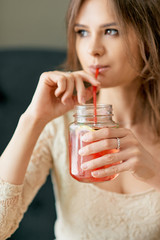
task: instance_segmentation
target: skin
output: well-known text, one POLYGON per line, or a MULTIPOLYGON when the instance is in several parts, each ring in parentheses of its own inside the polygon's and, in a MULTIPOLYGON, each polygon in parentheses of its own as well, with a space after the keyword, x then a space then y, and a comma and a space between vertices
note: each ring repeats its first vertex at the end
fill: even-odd
POLYGON ((102 170, 92 172, 94 177, 101 177, 111 175, 115 173, 121 173, 117 179, 108 183, 102 183, 99 187, 122 193, 135 192, 144 190, 151 187, 151 186, 160 191, 160 159, 156 156, 160 156, 159 145, 153 143, 154 136, 148 131, 149 127, 143 120, 142 124, 133 125, 132 113, 133 109, 133 103, 139 84, 138 73, 141 66, 141 61, 136 36, 132 28, 128 28, 129 36, 130 50, 133 57, 132 62, 127 53, 127 49, 119 27, 110 5, 110 1, 102 0, 86 0, 81 9, 77 17, 75 25, 76 39, 76 51, 82 66, 83 70, 70 73, 56 71, 43 73, 40 78, 37 88, 30 104, 20 119, 18 125, 12 138, 5 150, 0 159, 0 177, 6 181, 15 184, 22 184, 24 179, 27 167, 35 145, 40 134, 47 123, 65 113, 73 108, 75 104, 83 104, 92 97, 92 86, 86 89, 84 85, 85 81, 101 89, 99 95, 98 103, 108 103, 112 104, 115 112, 115 120, 120 123, 120 128, 116 129, 106 129, 90 132, 84 135, 84 141, 88 142, 88 146, 81 149, 79 154, 86 155, 108 149, 117 148, 117 136, 120 140, 121 146, 119 153, 110 154, 98 159, 93 160, 82 166, 83 169, 93 169, 107 164, 121 161, 121 164, 102 170), (96 66, 99 65, 99 69, 100 73, 97 80, 94 78, 96 66), (77 91, 77 95, 72 95, 75 87, 77 91), (130 190, 124 184, 129 182, 130 190), (101 26, 113 23, 112 26, 101 26), (89 144, 92 141, 98 141, 95 143, 89 144))

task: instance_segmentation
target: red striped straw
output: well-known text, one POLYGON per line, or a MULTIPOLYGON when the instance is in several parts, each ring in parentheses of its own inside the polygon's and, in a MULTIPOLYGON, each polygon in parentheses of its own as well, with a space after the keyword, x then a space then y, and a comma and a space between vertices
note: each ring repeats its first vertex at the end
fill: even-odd
MULTIPOLYGON (((96 97, 97 87, 95 86, 93 86, 93 97, 94 111, 94 123, 97 123, 97 104, 96 97)), ((95 74, 95 78, 97 79, 99 73, 99 69, 97 67, 95 74)))

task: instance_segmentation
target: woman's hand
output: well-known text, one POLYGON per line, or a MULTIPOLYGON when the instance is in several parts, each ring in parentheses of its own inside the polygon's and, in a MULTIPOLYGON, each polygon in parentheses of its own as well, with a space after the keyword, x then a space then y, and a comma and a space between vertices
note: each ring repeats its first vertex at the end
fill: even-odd
POLYGON ((63 114, 74 107, 75 104, 83 104, 92 97, 92 87, 85 88, 84 82, 87 82, 98 87, 99 83, 95 78, 84 71, 68 72, 52 71, 54 72, 46 72, 41 75, 39 82, 31 103, 28 108, 27 111, 30 115, 39 120, 45 123, 45 124, 51 120, 63 114), (74 89, 76 89, 77 94, 73 96, 74 89))
POLYGON ((117 149, 118 145, 117 138, 121 139, 120 140, 120 150, 113 153, 107 154, 99 158, 89 161, 85 163, 81 166, 83 170, 88 170, 93 169, 92 176, 98 178, 105 177, 126 171, 130 171, 136 178, 149 184, 160 189, 160 162, 151 155, 140 143, 134 135, 131 130, 122 128, 104 128, 99 130, 89 132, 84 135, 82 139, 84 142, 88 143, 88 145, 80 149, 79 154, 83 156, 93 154, 109 149, 117 149), (117 164, 112 166, 94 171, 94 169, 106 166, 108 164, 117 164), (93 141, 95 143, 89 143, 93 141))

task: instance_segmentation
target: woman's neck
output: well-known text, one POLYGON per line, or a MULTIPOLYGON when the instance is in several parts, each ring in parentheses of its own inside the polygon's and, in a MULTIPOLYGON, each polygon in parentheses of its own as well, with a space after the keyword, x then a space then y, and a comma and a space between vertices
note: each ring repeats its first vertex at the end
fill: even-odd
POLYGON ((125 128, 132 129, 132 130, 137 138, 139 138, 142 142, 144 141, 148 143, 146 144, 152 143, 150 142, 157 144, 157 138, 155 138, 155 133, 152 131, 147 130, 150 129, 148 118, 144 116, 143 107, 140 102, 140 100, 137 100, 137 91, 134 90, 137 88, 132 86, 132 88, 125 88, 119 87, 109 88, 105 88, 101 89, 99 94, 97 103, 110 104, 113 106, 113 113, 114 115, 113 120, 118 123, 120 127, 125 128), (136 120, 135 116, 137 116, 136 120))
POLYGON ((130 87, 130 89, 125 87, 116 87, 112 88, 109 88, 101 89, 98 97, 98 103, 100 103, 111 104, 113 107, 114 116, 114 120, 119 123, 121 127, 125 127, 129 128, 134 125, 134 118, 135 106, 135 102, 137 95, 137 90, 136 92, 134 88, 134 92, 130 87))

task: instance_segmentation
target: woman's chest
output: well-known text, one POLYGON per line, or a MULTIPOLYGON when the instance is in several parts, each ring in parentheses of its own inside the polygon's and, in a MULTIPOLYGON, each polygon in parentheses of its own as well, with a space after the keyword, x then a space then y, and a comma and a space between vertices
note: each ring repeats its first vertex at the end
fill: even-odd
POLYGON ((118 177, 115 179, 107 182, 95 183, 94 184, 95 186, 99 188, 107 191, 114 192, 122 194, 133 194, 143 192, 148 190, 151 189, 151 186, 143 182, 138 180, 129 172, 122 172, 124 173, 120 173, 118 177))
MULTIPOLYGON (((141 181, 132 174, 132 168, 130 168, 130 171, 126 171, 119 173, 118 177, 115 179, 107 182, 95 183, 96 186, 104 190, 118 193, 125 194, 133 194, 147 191, 147 190, 152 188, 150 185, 143 181, 141 181)), ((159 143, 153 144, 153 142, 147 139, 146 139, 138 134, 136 134, 137 140, 138 138, 139 144, 143 146, 144 151, 148 152, 153 158, 151 158, 150 165, 149 165, 151 168, 152 170, 152 164, 154 167, 154 161, 157 161, 157 157, 160 156, 160 145, 159 143)), ((139 159, 139 161, 141 161, 140 165, 146 161, 148 160, 146 159, 139 159)), ((159 165, 160 163, 160 158, 159 160, 159 165)), ((130 159, 126 160, 129 161, 130 159)), ((137 164, 136 161, 135 164, 137 164)))
POLYGON ((148 240, 153 239, 158 240, 160 236, 160 194, 153 190, 145 193, 134 194, 125 195, 127 194, 118 194, 114 192, 105 191, 92 184, 80 183, 75 180, 71 184, 70 188, 66 192, 65 197, 65 201, 62 200, 60 206, 66 204, 63 209, 67 215, 67 222, 71 223, 72 228, 71 231, 72 236, 74 231, 79 235, 84 234, 85 239, 97 239, 96 236, 99 236, 99 239, 105 239, 126 240, 131 239, 140 240, 144 239, 148 240))

